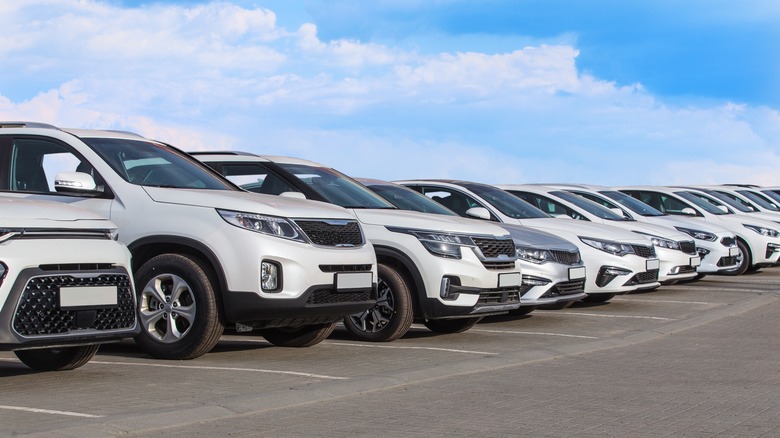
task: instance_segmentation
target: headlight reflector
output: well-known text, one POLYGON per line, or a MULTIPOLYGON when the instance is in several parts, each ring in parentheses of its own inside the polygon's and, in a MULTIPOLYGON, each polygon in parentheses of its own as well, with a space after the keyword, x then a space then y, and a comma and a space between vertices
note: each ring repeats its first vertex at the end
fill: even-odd
POLYGON ((224 220, 232 225, 248 230, 264 234, 301 242, 308 242, 295 224, 285 218, 241 212, 222 210, 216 210, 224 220))
POLYGON ((533 263, 537 264, 541 264, 550 261, 556 261, 552 254, 549 250, 536 248, 532 247, 524 247, 516 246, 516 253, 519 259, 533 263))
POLYGON ((755 225, 743 224, 744 227, 764 236, 771 237, 776 237, 774 238, 780 237, 780 231, 770 228, 755 225))
POLYGON ((718 238, 716 235, 711 233, 699 230, 682 227, 675 227, 677 230, 689 235, 695 239, 709 241, 714 241, 718 238))
POLYGON ((579 239, 584 243, 592 247, 608 253, 622 257, 626 255, 635 253, 632 247, 629 245, 622 244, 618 242, 599 239, 583 237, 579 239))

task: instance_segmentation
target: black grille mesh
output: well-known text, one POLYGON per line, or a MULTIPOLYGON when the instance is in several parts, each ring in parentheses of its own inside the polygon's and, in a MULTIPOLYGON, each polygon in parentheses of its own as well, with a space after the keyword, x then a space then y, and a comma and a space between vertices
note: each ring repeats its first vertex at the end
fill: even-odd
POLYGON ((737 262, 737 257, 735 256, 724 256, 719 259, 717 263, 717 267, 734 266, 737 262))
POLYGON ((632 285, 650 283, 658 281, 659 270, 652 270, 638 273, 632 277, 629 281, 624 284, 626 285, 632 285))
POLYGON ((733 237, 725 237, 721 239, 721 244, 728 247, 735 246, 736 242, 736 239, 733 237))
POLYGON ((473 238, 473 240, 486 258, 496 258, 501 255, 505 255, 514 259, 516 256, 514 242, 510 239, 499 239, 477 238, 473 238))
POLYGON ((644 258, 648 258, 655 257, 656 254, 653 246, 635 245, 631 245, 636 255, 644 258))
POLYGON ((697 255, 695 254, 697 254, 695 242, 691 241, 681 241, 680 243, 679 241, 680 249, 681 251, 687 254, 697 255))
POLYGON ((349 292, 336 292, 332 289, 316 289, 309 297, 307 301, 307 305, 320 305, 329 304, 352 303, 359 303, 373 301, 377 299, 373 290, 369 290, 349 292))
POLYGON ((520 293, 517 288, 511 289, 501 288, 499 289, 485 289, 481 290, 478 301, 478 305, 503 304, 511 304, 520 302, 520 293))
POLYGON ((360 246, 364 244, 363 238, 360 227, 357 221, 333 222, 318 220, 296 220, 295 222, 312 242, 317 245, 326 246, 360 246))
POLYGON ((549 252, 551 252, 556 261, 562 264, 569 265, 573 265, 581 263, 581 257, 579 251, 573 252, 557 250, 553 250, 549 252))
POLYGON ((320 270, 323 272, 367 272, 371 271, 372 265, 370 264, 362 264, 358 265, 319 265, 320 270))
POLYGON ((576 294, 584 292, 585 279, 579 279, 565 282, 561 282, 554 285, 545 295, 552 294, 551 296, 555 296, 576 294))
POLYGON ((135 320, 135 307, 129 277, 123 274, 106 274, 93 277, 81 278, 65 275, 36 277, 29 280, 21 296, 14 315, 13 327, 20 335, 27 336, 62 334, 75 329, 113 330, 133 327, 135 320), (95 310, 96 317, 91 327, 77 327, 76 322, 77 310, 62 310, 59 306, 59 293, 62 286, 78 287, 95 286, 118 286, 118 306, 95 310))

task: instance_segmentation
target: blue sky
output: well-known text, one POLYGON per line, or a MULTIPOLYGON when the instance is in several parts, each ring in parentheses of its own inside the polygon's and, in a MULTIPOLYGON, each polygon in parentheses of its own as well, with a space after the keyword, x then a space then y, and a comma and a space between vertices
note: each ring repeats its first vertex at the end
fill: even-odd
POLYGON ((509 0, 387 0, 247 1, 15 0, 0 4, 0 22, 5 30, 0 50, 0 118, 45 121, 59 126, 132 130, 188 150, 229 149, 303 157, 328 164, 352 175, 385 179, 447 177, 500 183, 560 181, 605 184, 653 184, 743 182, 780 185, 780 54, 780 3, 766 0, 727 1, 509 0))

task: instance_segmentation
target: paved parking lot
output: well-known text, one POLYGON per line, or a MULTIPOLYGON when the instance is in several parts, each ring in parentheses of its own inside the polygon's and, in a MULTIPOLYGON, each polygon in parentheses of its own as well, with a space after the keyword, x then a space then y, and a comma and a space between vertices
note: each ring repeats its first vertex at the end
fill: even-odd
POLYGON ((493 317, 462 334, 436 335, 417 325, 403 338, 387 345, 353 341, 342 328, 320 345, 304 349, 275 348, 259 337, 226 335, 214 351, 194 361, 180 362, 151 360, 130 341, 103 346, 91 363, 71 372, 33 373, 7 352, 0 353, 0 436, 222 436, 575 436, 592 437, 615 436, 780 436, 780 299, 780 267, 736 278, 708 276, 697 283, 665 287, 653 292, 620 296, 601 306, 576 306, 556 311, 536 311, 524 318, 493 317))

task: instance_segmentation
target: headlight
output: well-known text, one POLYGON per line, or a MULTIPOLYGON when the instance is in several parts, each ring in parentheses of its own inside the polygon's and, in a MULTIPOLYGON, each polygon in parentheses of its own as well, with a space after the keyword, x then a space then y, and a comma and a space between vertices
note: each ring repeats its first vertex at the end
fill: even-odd
POLYGON ((221 217, 230 224, 244 229, 260 233, 292 240, 306 243, 307 241, 299 230, 297 226, 287 219, 283 218, 250 213, 221 210, 217 210, 221 217))
POLYGON ((743 224, 744 227, 764 236, 773 237, 780 237, 780 232, 774 229, 753 225, 743 224))
POLYGON ((681 227, 675 227, 677 230, 689 235, 695 239, 709 241, 714 241, 718 238, 716 235, 711 233, 699 230, 681 227))
POLYGON ((680 249, 679 243, 675 241, 650 234, 637 231, 633 231, 637 233, 641 234, 647 237, 652 241, 653 245, 662 248, 666 248, 676 250, 680 249))
POLYGON ((463 246, 475 247, 476 245, 470 237, 454 234, 421 230, 387 227, 388 231, 410 234, 416 237, 429 252, 435 255, 447 258, 452 258, 461 259, 461 252, 460 248, 463 246))
POLYGON ((622 256, 635 253, 631 246, 612 241, 590 238, 580 237, 580 240, 584 243, 592 247, 614 255, 622 256))
POLYGON ((548 250, 541 249, 530 247, 516 247, 516 253, 519 259, 533 263, 538 264, 544 263, 550 261, 556 261, 552 253, 548 250))

